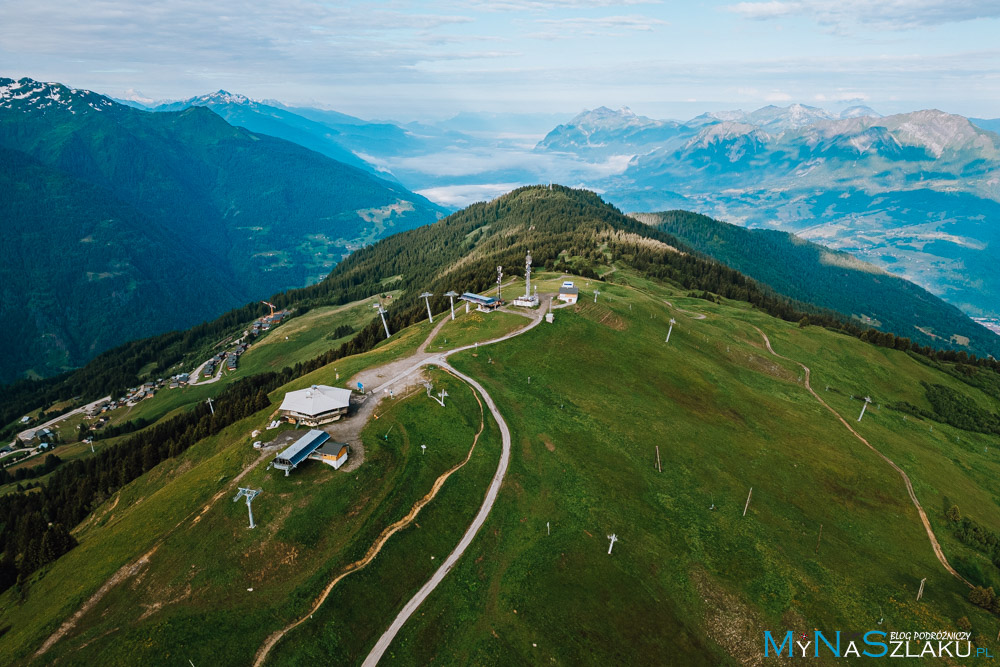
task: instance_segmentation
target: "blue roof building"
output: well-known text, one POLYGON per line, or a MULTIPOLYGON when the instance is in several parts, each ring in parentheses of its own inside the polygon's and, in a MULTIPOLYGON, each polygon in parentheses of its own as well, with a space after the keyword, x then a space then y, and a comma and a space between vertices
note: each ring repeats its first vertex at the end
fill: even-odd
POLYGON ((485 311, 489 311, 494 310, 503 305, 502 301, 494 297, 489 297, 467 292, 461 295, 460 299, 472 303, 476 305, 478 310, 485 311))
POLYGON ((286 476, 303 461, 330 439, 330 435, 320 430, 313 429, 309 431, 275 458, 273 465, 276 469, 283 470, 286 476))

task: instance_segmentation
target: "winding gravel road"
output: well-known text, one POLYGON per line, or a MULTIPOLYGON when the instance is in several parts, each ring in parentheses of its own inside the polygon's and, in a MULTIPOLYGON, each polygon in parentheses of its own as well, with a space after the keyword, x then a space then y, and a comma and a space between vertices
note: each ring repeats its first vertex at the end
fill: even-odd
POLYGON ((859 434, 849 423, 814 391, 810 384, 810 369, 802 363, 779 354, 775 352, 767 335, 760 328, 753 326, 763 338, 766 348, 773 356, 790 361, 800 366, 804 371, 805 387, 819 403, 836 416, 852 435, 874 452, 894 469, 903 479, 909 496, 918 513, 929 539, 933 552, 947 572, 972 589, 973 585, 954 569, 948 561, 934 533, 927 516, 916 496, 910 478, 899 466, 877 449, 866 439, 859 434))
MULTIPOLYGON (((400 630, 407 621, 456 564, 485 522, 496 500, 508 467, 511 447, 511 437, 509 428, 494 401, 482 385, 470 377, 458 371, 446 362, 447 357, 458 352, 472 349, 477 346, 473 344, 440 354, 421 361, 377 388, 376 393, 401 380, 428 364, 435 364, 443 367, 470 385, 480 393, 501 431, 502 449, 499 463, 479 511, 455 548, 432 576, 404 606, 392 623, 378 640, 362 664, 366 667, 372 667, 377 664, 400 630)), ((522 334, 532 329, 542 321, 546 310, 540 306, 533 314, 533 320, 528 326, 487 342, 479 343, 479 347, 498 343, 522 334)))
MULTIPOLYGON (((533 319, 527 326, 492 340, 469 345, 438 354, 427 355, 426 347, 444 325, 444 320, 434 327, 423 344, 409 358, 389 363, 381 368, 402 369, 370 391, 377 400, 386 390, 398 385, 407 385, 413 376, 429 365, 440 366, 468 384, 481 395, 501 431, 502 444, 501 457, 480 509, 457 545, 431 577, 406 604, 377 642, 365 660, 363 665, 376 665, 400 630, 409 618, 456 564, 485 522, 497 498, 509 464, 511 445, 511 437, 509 429, 494 401, 482 385, 449 365, 446 360, 452 354, 504 341, 529 331, 543 321, 546 308, 541 307, 527 315, 533 319)), ((287 633, 311 617, 311 613, 269 637, 258 651, 254 662, 255 666, 263 665, 271 650, 287 633)), ((326 593, 345 575, 343 574, 328 585, 326 593)), ((318 602, 313 611, 325 600, 325 593, 318 602)), ((374 371, 368 371, 364 376, 369 377, 374 371)))

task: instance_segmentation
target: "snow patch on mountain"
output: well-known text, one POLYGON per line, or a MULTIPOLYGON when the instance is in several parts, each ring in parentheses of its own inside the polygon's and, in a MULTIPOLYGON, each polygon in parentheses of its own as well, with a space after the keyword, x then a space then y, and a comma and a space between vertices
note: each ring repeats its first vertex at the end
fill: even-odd
POLYGON ((871 108, 864 105, 857 105, 846 108, 839 113, 839 119, 844 119, 866 117, 880 118, 883 116, 871 108))
POLYGON ((103 111, 116 105, 113 101, 105 97, 89 91, 81 91, 56 83, 39 82, 29 78, 16 80, 0 77, 0 109, 17 109, 27 112, 32 110, 53 111, 68 111, 72 113, 83 110, 103 111))

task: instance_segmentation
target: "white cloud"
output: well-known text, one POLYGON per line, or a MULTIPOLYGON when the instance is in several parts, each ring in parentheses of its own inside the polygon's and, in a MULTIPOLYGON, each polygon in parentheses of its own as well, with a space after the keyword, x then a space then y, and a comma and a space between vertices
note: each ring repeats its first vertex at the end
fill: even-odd
POLYGON ((538 20, 537 23, 563 30, 582 32, 588 34, 597 34, 610 29, 622 29, 644 31, 651 31, 656 26, 669 24, 666 21, 638 15, 629 15, 627 16, 590 17, 584 17, 538 20))
POLYGON ((626 6, 661 4, 661 0, 475 0, 464 6, 473 7, 484 11, 529 12, 541 12, 571 9, 570 10, 626 6))
POLYGON ((434 187, 417 191, 417 193, 438 204, 455 208, 464 207, 480 201, 488 201, 529 183, 514 182, 512 183, 489 183, 434 187))
POLYGON ((797 13, 801 10, 800 3, 796 3, 776 1, 770 1, 766 2, 741 2, 726 8, 730 11, 750 19, 764 20, 776 18, 797 13))
POLYGON ((900 30, 985 19, 1000 19, 1000 4, 994 0, 841 0, 834 2, 827 0, 768 0, 741 2, 725 7, 729 11, 752 20, 770 20, 796 16, 808 18, 820 24, 833 27, 858 26, 881 29, 900 30))
POLYGON ((788 102, 792 101, 793 97, 789 94, 784 92, 778 91, 772 91, 764 96, 764 99, 769 102, 788 102))

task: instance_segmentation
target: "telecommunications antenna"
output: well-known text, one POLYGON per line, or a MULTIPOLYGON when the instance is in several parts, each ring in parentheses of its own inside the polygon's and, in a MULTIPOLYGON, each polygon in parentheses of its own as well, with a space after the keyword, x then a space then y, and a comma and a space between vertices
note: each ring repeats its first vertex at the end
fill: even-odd
POLYGON ((530 299, 531 295, 530 286, 531 270, 532 258, 529 250, 526 256, 526 265, 525 263, 526 271, 525 275, 526 277, 526 284, 525 299, 530 299))
POLYGON ((501 285, 503 274, 502 270, 502 266, 497 265, 497 297, 499 301, 501 298, 501 285))

